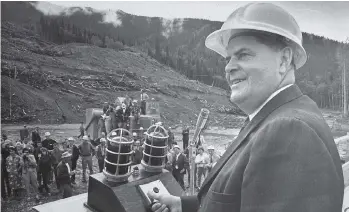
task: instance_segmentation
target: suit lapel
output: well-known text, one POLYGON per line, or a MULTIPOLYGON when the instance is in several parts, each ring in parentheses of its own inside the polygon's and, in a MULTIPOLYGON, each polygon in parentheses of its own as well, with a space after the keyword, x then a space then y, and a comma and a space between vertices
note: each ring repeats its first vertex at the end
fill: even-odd
POLYGON ((251 132, 255 128, 273 111, 286 103, 291 101, 303 95, 297 85, 293 85, 288 88, 282 91, 269 101, 253 119, 247 124, 245 128, 241 130, 238 136, 235 140, 227 149, 223 155, 217 163, 213 168, 203 183, 202 188, 199 192, 199 196, 201 196, 203 191, 208 189, 209 186, 228 160, 234 153, 238 148, 246 139, 245 139, 251 132))

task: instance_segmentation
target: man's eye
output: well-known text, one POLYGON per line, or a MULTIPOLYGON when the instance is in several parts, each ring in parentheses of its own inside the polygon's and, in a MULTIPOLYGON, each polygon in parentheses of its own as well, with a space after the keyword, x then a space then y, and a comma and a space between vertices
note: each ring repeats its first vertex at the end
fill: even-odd
POLYGON ((251 56, 247 53, 239 53, 241 54, 237 55, 237 59, 240 60, 245 59, 249 56, 251 56))

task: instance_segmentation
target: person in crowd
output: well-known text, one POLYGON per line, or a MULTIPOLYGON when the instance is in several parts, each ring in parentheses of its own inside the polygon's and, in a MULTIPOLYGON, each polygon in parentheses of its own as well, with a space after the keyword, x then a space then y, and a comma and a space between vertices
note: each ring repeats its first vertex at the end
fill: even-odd
POLYGON ((185 189, 184 184, 184 177, 186 170, 187 166, 189 165, 188 162, 188 161, 184 155, 185 154, 182 154, 179 146, 178 145, 174 145, 173 148, 175 154, 174 154, 172 166, 172 173, 177 182, 178 182, 183 189, 185 189))
POLYGON ((16 148, 13 146, 9 146, 9 151, 10 155, 7 157, 6 162, 6 168, 8 172, 9 180, 11 191, 12 197, 19 197, 20 193, 19 192, 23 187, 22 179, 21 156, 20 157, 17 153, 16 155, 16 148))
POLYGON ((40 142, 41 142, 41 138, 39 130, 39 127, 35 127, 35 129, 36 130, 32 131, 32 139, 33 145, 36 149, 37 146, 37 143, 40 142))
POLYGON ((96 155, 98 162, 99 168, 99 172, 103 172, 104 166, 104 162, 106 150, 106 140, 105 138, 101 138, 100 140, 100 144, 97 146, 96 155))
POLYGON ((133 100, 132 102, 131 111, 131 115, 134 116, 134 120, 137 125, 141 124, 140 123, 140 108, 138 105, 138 101, 137 100, 133 100))
POLYGON ((149 97, 143 89, 141 89, 141 93, 140 97, 141 103, 140 110, 141 108, 141 113, 142 115, 146 115, 146 110, 147 102, 149 99, 149 97))
POLYGON ((171 127, 169 127, 168 130, 168 137, 169 135, 168 140, 168 148, 171 149, 172 149, 173 143, 175 141, 174 134, 171 130, 171 127))
POLYGON ((135 140, 133 147, 132 161, 134 165, 139 164, 140 164, 143 156, 143 148, 140 144, 140 141, 139 140, 135 140))
POLYGON ((82 167, 83 171, 82 182, 86 182, 86 171, 88 165, 90 175, 93 174, 92 158, 95 154, 95 150, 91 143, 90 144, 88 136, 85 135, 83 138, 83 142, 79 145, 78 149, 82 159, 82 167))
MULTIPOLYGON (((72 164, 71 168, 74 172, 76 170, 77 164, 78 158, 79 160, 80 153, 78 144, 77 144, 74 139, 74 141, 72 147, 71 166, 72 164)), ((75 179, 75 173, 73 172, 71 176, 71 183, 75 185, 76 184, 75 179)))
POLYGON ((2 135, 2 142, 7 140, 8 138, 6 134, 4 132, 2 135))
POLYGON ((23 129, 20 130, 20 138, 22 142, 24 139, 29 137, 29 131, 26 125, 24 125, 23 129))
POLYGON ((118 112, 117 110, 117 116, 120 118, 118 118, 121 122, 119 126, 121 128, 127 129, 130 114, 129 107, 127 107, 125 102, 123 102, 121 106, 121 108, 118 112))
POLYGON ((104 118, 105 123, 106 133, 108 134, 112 129, 112 124, 111 120, 110 111, 113 111, 113 109, 109 104, 109 107, 105 114, 104 113, 105 117, 105 120, 104 118))
POLYGON ((208 164, 206 165, 207 169, 208 174, 216 164, 220 157, 215 151, 214 145, 213 147, 212 145, 207 148, 208 150, 208 164))
POLYGON ((105 131, 104 133, 103 131, 100 137, 99 137, 95 140, 90 143, 95 147, 98 147, 96 146, 100 145, 100 139, 105 138, 103 139, 107 139, 105 131))
POLYGON ((173 149, 167 148, 167 153, 165 159, 165 169, 172 173, 173 169, 172 171, 172 165, 174 154, 174 153, 173 149))
POLYGON ((195 163, 197 171, 197 183, 195 179, 195 186, 196 184, 199 189, 201 186, 201 179, 206 176, 206 167, 208 163, 207 156, 207 155, 204 151, 204 149, 201 145, 198 149, 198 153, 195 158, 195 163))
POLYGON ((11 196, 11 188, 9 178, 9 173, 6 164, 7 159, 10 154, 10 149, 9 151, 10 144, 11 142, 7 138, 4 140, 2 140, 1 147, 1 195, 4 200, 11 196))
POLYGON ((182 132, 183 149, 186 149, 188 147, 189 139, 189 127, 185 126, 184 125, 182 132))
POLYGON ((51 134, 50 132, 45 132, 45 138, 42 142, 42 147, 44 147, 48 149, 50 151, 52 151, 54 147, 54 144, 57 143, 56 141, 50 138, 51 134))
MULTIPOLYGON (((34 154, 35 159, 37 162, 38 164, 42 154, 41 150, 42 146, 42 142, 41 141, 37 141, 36 146, 35 148, 34 146, 33 156, 34 154)), ((37 180, 40 193, 42 190, 42 175, 38 168, 37 171, 37 180)))
POLYGON ((102 133, 106 133, 105 118, 107 117, 103 114, 104 115, 101 115, 98 121, 98 137, 101 137, 102 135, 102 133))
POLYGON ((58 164, 57 169, 57 179, 59 184, 60 190, 60 191, 63 195, 63 199, 66 198, 71 197, 72 195, 71 176, 76 172, 71 170, 69 163, 71 160, 71 154, 68 152, 64 152, 62 155, 61 159, 62 159, 60 163, 58 164))
POLYGON ((240 212, 272 211, 289 212, 305 212, 314 211, 319 212, 342 211, 344 188, 343 171, 338 151, 330 129, 315 102, 301 92, 295 81, 295 72, 306 63, 308 58, 302 43, 302 33, 295 19, 291 14, 281 7, 271 3, 259 2, 253 2, 240 7, 231 13, 221 27, 206 38, 205 45, 226 59, 225 74, 230 90, 230 101, 240 108, 247 116, 245 124, 237 137, 211 171, 205 180, 197 195, 179 197, 168 194, 159 194, 149 190, 147 196, 157 202, 152 205, 152 211, 189 212, 193 211, 208 212, 225 212, 229 211, 240 212))
POLYGON ((59 147, 58 143, 54 143, 53 145, 53 149, 51 153, 52 155, 52 163, 53 171, 55 178, 57 188, 59 191, 59 184, 57 180, 57 167, 60 161, 61 161, 61 157, 63 153, 63 150, 59 148, 59 147))
POLYGON ((23 154, 21 162, 22 162, 22 176, 24 184, 26 189, 28 201, 30 198, 30 193, 31 195, 30 188, 32 187, 35 193, 35 197, 38 202, 39 200, 39 193, 37 179, 37 163, 35 159, 34 155, 30 154, 28 148, 23 148, 23 154))
POLYGON ((106 114, 109 108, 109 103, 108 102, 104 102, 103 107, 103 114, 106 114))
POLYGON ((111 130, 117 129, 118 127, 118 122, 116 113, 117 109, 116 111, 115 106, 113 103, 111 106, 111 109, 109 111, 109 115, 111 119, 111 130))
POLYGON ((22 143, 18 141, 17 143, 16 141, 16 151, 17 155, 22 156, 23 152, 22 153, 23 149, 23 144, 22 143))
POLYGON ((81 125, 80 125, 79 129, 80 133, 78 137, 79 138, 84 136, 85 134, 84 122, 80 122, 81 125))
POLYGON ((29 142, 29 138, 25 138, 23 141, 22 147, 25 148, 27 148, 29 151, 29 153, 33 154, 34 148, 34 146, 32 142, 29 142))
POLYGON ((48 187, 49 181, 49 176, 52 169, 52 164, 53 160, 55 160, 51 154, 50 155, 47 149, 43 147, 41 147, 40 150, 40 152, 37 157, 38 165, 38 175, 40 175, 39 186, 39 190, 43 191, 44 188, 48 196, 50 196, 51 195, 49 185, 48 187), (41 183, 41 178, 42 180, 42 186, 41 183))

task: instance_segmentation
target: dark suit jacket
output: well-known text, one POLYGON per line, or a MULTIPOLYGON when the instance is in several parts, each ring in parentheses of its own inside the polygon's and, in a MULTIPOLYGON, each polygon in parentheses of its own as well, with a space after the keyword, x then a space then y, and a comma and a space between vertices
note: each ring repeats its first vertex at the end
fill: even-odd
POLYGON ((240 133, 236 139, 229 147, 205 180, 197 196, 182 197, 182 212, 189 212, 200 211, 205 212, 324 212, 341 212, 344 190, 343 175, 339 155, 330 130, 316 104, 308 97, 302 94, 298 87, 294 85, 281 92, 266 104, 262 109, 240 133))
MULTIPOLYGON (((184 154, 182 153, 181 152, 178 158, 178 160, 176 160, 176 155, 173 156, 173 160, 172 167, 173 172, 177 172, 179 173, 184 169, 186 170, 188 166, 188 161, 184 154), (178 169, 176 169, 176 164, 178 167, 178 169)), ((185 173, 184 171, 183 175, 185 173)))
MULTIPOLYGON (((68 172, 68 168, 67 168, 66 164, 61 161, 58 165, 57 168, 57 180, 60 185, 65 184, 69 184, 71 183, 70 178, 70 176, 68 172)), ((69 163, 70 168, 71 170, 71 166, 69 163)))

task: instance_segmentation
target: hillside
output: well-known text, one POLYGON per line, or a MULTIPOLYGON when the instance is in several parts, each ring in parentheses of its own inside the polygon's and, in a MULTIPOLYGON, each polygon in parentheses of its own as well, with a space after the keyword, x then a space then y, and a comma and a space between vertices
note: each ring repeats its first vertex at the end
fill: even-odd
MULTIPOLYGON (((225 60, 212 51, 205 48, 204 41, 208 34, 221 27, 222 22, 196 19, 166 19, 158 17, 148 17, 133 15, 120 10, 99 11, 92 8, 82 8, 78 7, 66 8, 60 12, 56 12, 51 15, 44 15, 41 3, 33 2, 2 2, 2 20, 8 21, 23 25, 35 31, 47 40, 60 44, 73 42, 86 43, 102 47, 115 48, 125 45, 134 47, 154 58, 161 63, 170 66, 174 70, 190 79, 195 80, 224 89, 228 89, 223 72, 225 64, 225 60), (19 16, 13 14, 24 14, 19 16)), ((311 34, 303 33, 303 43, 308 55, 308 60, 304 67, 296 72, 297 83, 303 92, 308 95, 322 108, 338 110, 342 109, 342 84, 341 75, 346 60, 346 68, 349 67, 349 61, 343 58, 349 58, 349 45, 311 34)), ((46 2, 46 7, 51 3, 46 2)))
POLYGON ((198 113, 203 106, 210 109, 212 113, 210 121, 212 125, 219 125, 229 127, 233 127, 240 124, 241 119, 221 112, 234 111, 234 107, 230 106, 223 90, 190 80, 166 66, 161 64, 135 48, 125 47, 119 50, 98 47, 86 44, 80 44, 74 43, 59 45, 46 41, 32 31, 8 22, 2 22, 1 101, 1 117, 3 123, 9 122, 55 123, 76 123, 84 119, 85 109, 92 107, 101 107, 102 103, 108 101, 113 103, 117 96, 125 96, 138 97, 140 88, 145 88, 151 96, 160 101, 162 116, 164 123, 174 125, 182 122, 195 124, 198 113), (12 111, 12 118, 9 117, 10 111, 10 93, 12 93, 11 105, 12 111))

